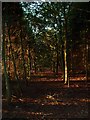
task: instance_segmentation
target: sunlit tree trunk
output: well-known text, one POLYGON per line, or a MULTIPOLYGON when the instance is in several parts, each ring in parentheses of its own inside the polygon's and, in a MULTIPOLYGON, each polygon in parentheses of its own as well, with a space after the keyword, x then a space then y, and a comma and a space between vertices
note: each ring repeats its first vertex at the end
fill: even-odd
POLYGON ((65 83, 66 84, 67 82, 69 88, 69 84, 68 73, 68 69, 67 56, 67 50, 68 52, 67 47, 67 39, 68 41, 67 34, 67 17, 65 9, 65 5, 64 7, 64 63, 65 67, 64 65, 65 69, 64 68, 65 72, 64 70, 65 75, 64 73, 65 77, 64 76, 65 80, 64 84, 65 83))
POLYGON ((6 95, 8 104, 11 103, 11 96, 10 85, 7 72, 7 68, 6 61, 5 48, 5 23, 3 23, 3 35, 2 48, 2 55, 4 67, 4 71, 5 79, 6 93, 7 97, 6 95))
POLYGON ((65 77, 64 76, 65 80, 65 84, 66 84, 68 79, 68 75, 67 68, 68 70, 67 65, 67 57, 66 46, 66 42, 65 40, 65 44, 64 48, 65 46, 64 51, 64 64, 65 64, 64 68, 65 66, 64 71, 65 69, 64 73, 65 77))

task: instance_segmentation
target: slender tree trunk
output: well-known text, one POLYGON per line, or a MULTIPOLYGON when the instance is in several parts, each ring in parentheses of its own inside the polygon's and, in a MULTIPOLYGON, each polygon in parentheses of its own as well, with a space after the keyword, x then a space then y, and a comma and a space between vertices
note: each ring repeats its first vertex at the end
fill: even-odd
POLYGON ((56 67, 56 72, 55 70, 57 76, 58 74, 58 69, 59 61, 59 57, 58 44, 58 39, 56 34, 55 33, 56 42, 57 40, 56 49, 57 54, 56 67))
POLYGON ((7 101, 9 105, 11 102, 11 96, 10 85, 7 72, 7 68, 6 61, 5 48, 5 23, 3 23, 3 35, 2 48, 2 55, 4 67, 4 71, 5 79, 6 93, 7 101))
POLYGON ((36 58, 34 58, 34 63, 35 73, 37 73, 37 69, 36 62, 36 58))
POLYGON ((31 58, 30 49, 30 45, 29 47, 29 52, 28 50, 29 54, 28 60, 29 62, 29 77, 31 81, 31 58))
POLYGON ((86 82, 88 82, 88 56, 89 58, 88 53, 88 44, 86 44, 86 82))
POLYGON ((10 46, 12 58, 13 63, 14 67, 14 70, 15 78, 17 81, 19 92, 22 97, 22 90, 19 79, 18 78, 16 67, 14 56, 14 53, 12 47, 10 34, 10 26, 8 24, 8 34, 10 46))
POLYGON ((8 55, 9 57, 8 53, 9 55, 8 46, 8 40, 4 41, 6 42, 5 46, 6 52, 5 50, 6 54, 6 58, 7 64, 7 69, 8 79, 9 77, 9 68, 8 70, 9 66, 9 60, 8 62, 9 58, 8 55))
MULTIPOLYGON (((85 32, 84 38, 85 50, 85 56, 84 54, 85 60, 85 65, 86 77, 86 85, 88 81, 88 69, 89 71, 88 67, 88 63, 89 59, 88 61, 89 57, 89 42, 87 38, 86 39, 87 31, 86 29, 85 32)), ((86 24, 86 28, 87 30, 87 26, 86 24)))
POLYGON ((9 53, 8 55, 9 59, 8 68, 8 74, 10 79, 10 46, 9 45, 9 49, 8 47, 9 51, 8 49, 9 53))
POLYGON ((65 40, 65 44, 64 48, 65 46, 64 51, 64 59, 65 69, 64 74, 65 72, 65 84, 66 84, 68 79, 67 66, 67 57, 66 46, 66 42, 65 40))
POLYGON ((65 81, 65 68, 64 55, 64 43, 62 38, 64 38, 62 36, 63 32, 61 22, 61 16, 59 14, 59 21, 60 29, 59 34, 59 38, 61 42, 61 58, 60 56, 61 60, 61 66, 63 73, 62 78, 63 76, 64 83, 65 81))
POLYGON ((59 61, 59 54, 58 47, 58 43, 57 45, 57 57, 56 68, 56 75, 58 75, 58 71, 59 61))
POLYGON ((27 86, 28 84, 28 83, 26 75, 26 69, 25 64, 24 53, 24 49, 23 45, 22 36, 23 35, 22 32, 22 26, 21 28, 20 37, 21 41, 21 45, 22 53, 22 59, 24 70, 24 74, 23 72, 24 76, 24 79, 26 83, 27 86))
POLYGON ((6 57, 7 55, 6 60, 7 61, 8 61, 7 67, 8 69, 7 74, 8 72, 8 77, 10 80, 10 50, 9 41, 7 39, 7 43, 6 46, 7 52, 6 57))
POLYGON ((65 73, 64 61, 64 53, 63 49, 63 45, 62 43, 61 50, 61 65, 63 73, 63 77, 62 75, 64 81, 65 79, 64 76, 65 78, 65 74, 64 71, 65 73))
POLYGON ((68 88, 69 86, 69 82, 68 75, 68 71, 67 58, 67 39, 68 41, 67 36, 67 18, 65 10, 65 5, 64 7, 64 20, 65 18, 64 23, 64 37, 65 35, 64 40, 64 59, 65 69, 65 73, 64 71, 65 75, 65 83, 64 81, 65 84, 68 83, 68 88))

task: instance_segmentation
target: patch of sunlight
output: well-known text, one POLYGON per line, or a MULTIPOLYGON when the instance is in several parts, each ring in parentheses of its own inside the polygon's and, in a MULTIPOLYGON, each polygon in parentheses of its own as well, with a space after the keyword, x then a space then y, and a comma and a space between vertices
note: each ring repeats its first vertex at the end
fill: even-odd
POLYGON ((56 94, 54 95, 47 95, 43 97, 40 99, 35 100, 35 104, 36 103, 43 105, 65 105, 61 99, 58 99, 56 94))
POLYGON ((54 113, 50 113, 38 112, 27 112, 28 114, 35 115, 52 115, 54 113))
POLYGON ((88 98, 84 99, 81 99, 78 101, 83 102, 90 102, 90 99, 86 99, 88 98))

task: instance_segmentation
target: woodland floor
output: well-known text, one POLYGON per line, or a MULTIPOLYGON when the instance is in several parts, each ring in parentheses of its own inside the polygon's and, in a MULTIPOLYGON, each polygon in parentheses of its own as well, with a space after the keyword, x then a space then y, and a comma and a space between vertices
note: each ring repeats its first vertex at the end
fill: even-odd
POLYGON ((89 92, 90 84, 89 82, 88 84, 84 81, 72 81, 71 80, 70 85, 69 89, 66 84, 65 86, 62 81, 56 81, 52 82, 52 81, 47 82, 43 81, 38 81, 40 82, 30 82, 30 83, 26 88, 23 83, 22 87, 23 85, 23 97, 16 97, 16 95, 13 95, 12 98, 12 104, 9 106, 7 106, 5 97, 4 99, 3 97, 2 119, 17 119, 15 118, 19 119, 24 118, 30 120, 65 120, 70 119, 75 120, 79 118, 80 119, 87 120, 85 119, 89 120, 89 111, 90 99, 89 95, 90 91, 89 92))

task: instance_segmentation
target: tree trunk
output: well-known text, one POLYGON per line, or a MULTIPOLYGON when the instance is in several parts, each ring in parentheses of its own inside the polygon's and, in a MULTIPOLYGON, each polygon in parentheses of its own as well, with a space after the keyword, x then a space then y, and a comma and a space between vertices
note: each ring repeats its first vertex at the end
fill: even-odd
POLYGON ((55 70, 57 76, 58 74, 58 69, 59 61, 58 57, 59 57, 58 44, 59 44, 58 41, 57 35, 55 33, 56 43, 57 41, 56 46, 57 57, 56 60, 57 58, 56 63, 56 72, 55 70))
POLYGON ((9 50, 8 59, 9 59, 8 66, 8 75, 10 79, 10 47, 9 45, 8 52, 9 50))
POLYGON ((6 93, 7 101, 9 105, 11 102, 11 96, 10 85, 7 72, 7 68, 6 61, 5 48, 5 23, 3 23, 3 35, 2 48, 2 55, 4 67, 4 71, 5 79, 6 93))
POLYGON ((24 79, 26 83, 27 86, 28 84, 28 83, 26 75, 26 69, 25 65, 24 52, 23 44, 22 37, 22 26, 21 28, 20 37, 21 41, 21 45, 22 53, 22 59, 24 70, 24 74, 23 72, 24 76, 24 79))
POLYGON ((29 65, 29 78, 31 81, 31 58, 30 49, 30 45, 29 48, 29 53, 28 57, 29 65))
POLYGON ((65 83, 64 81, 65 85, 67 82, 69 88, 69 84, 68 73, 68 67, 67 63, 68 65, 67 60, 67 39, 68 41, 67 34, 67 18, 65 9, 65 5, 64 7, 64 20, 65 18, 64 23, 64 59, 65 69, 64 74, 65 72, 64 76, 65 74, 65 83))
POLYGON ((56 75, 58 75, 58 71, 59 61, 59 55, 58 46, 58 42, 57 44, 57 57, 56 68, 56 75))
POLYGON ((17 81, 19 92, 22 97, 22 90, 19 79, 18 78, 16 67, 14 56, 14 53, 12 47, 10 34, 10 26, 8 24, 8 35, 9 39, 10 47, 12 58, 13 63, 14 67, 14 70, 15 78, 17 81))
POLYGON ((65 83, 65 70, 64 57, 64 52, 63 48, 63 44, 62 42, 61 51, 61 64, 63 73, 62 78, 63 76, 63 80, 65 83))
POLYGON ((35 73, 37 73, 37 67, 36 62, 36 58, 34 58, 34 63, 35 73))
POLYGON ((89 58, 88 53, 88 47, 89 49, 88 44, 86 44, 86 82, 88 82, 88 72, 89 74, 88 67, 88 56, 89 58))
POLYGON ((65 44, 64 53, 64 61, 65 67, 64 71, 65 69, 64 73, 65 77, 64 76, 65 80, 65 84, 66 84, 68 79, 67 66, 67 57, 66 46, 66 42, 65 40, 65 44))

